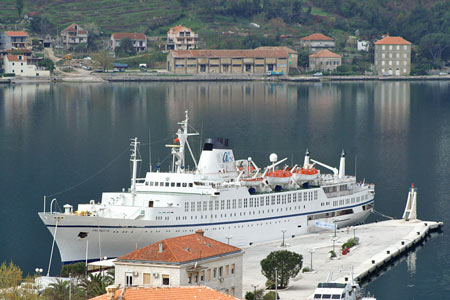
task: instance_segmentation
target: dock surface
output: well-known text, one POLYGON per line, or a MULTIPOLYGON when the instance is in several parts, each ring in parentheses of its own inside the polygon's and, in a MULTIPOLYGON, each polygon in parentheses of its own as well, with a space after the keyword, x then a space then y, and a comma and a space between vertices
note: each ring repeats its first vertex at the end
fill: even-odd
POLYGON ((282 247, 281 232, 280 233, 280 240, 242 248, 245 252, 243 274, 243 293, 254 290, 253 285, 258 285, 257 289, 265 287, 266 278, 261 273, 260 261, 266 257, 270 252, 284 249, 298 253, 303 256, 303 267, 311 267, 311 255, 307 250, 314 249, 312 257, 313 272, 299 273, 296 278, 291 279, 287 289, 279 291, 280 299, 312 299, 313 293, 319 282, 325 282, 329 272, 333 273, 332 281, 345 282, 346 277, 350 279, 350 271, 353 267, 354 279, 362 279, 392 259, 402 254, 417 243, 421 241, 428 235, 429 231, 440 227, 442 223, 416 220, 407 222, 402 220, 391 220, 357 226, 350 228, 339 229, 336 234, 337 240, 335 245, 336 259, 329 259, 329 251, 333 249, 333 242, 334 232, 328 231, 284 239, 287 246, 282 247), (354 236, 359 237, 359 245, 352 247, 348 255, 342 255, 341 245, 354 236))

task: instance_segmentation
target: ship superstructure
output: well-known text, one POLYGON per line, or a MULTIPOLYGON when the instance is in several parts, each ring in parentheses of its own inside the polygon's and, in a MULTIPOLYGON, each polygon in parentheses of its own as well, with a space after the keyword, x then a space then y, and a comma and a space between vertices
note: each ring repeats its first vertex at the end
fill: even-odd
POLYGON ((173 158, 170 172, 162 172, 159 167, 146 173, 145 178, 137 178, 137 168, 140 161, 138 153, 139 143, 136 138, 131 141, 131 161, 133 168, 130 189, 119 192, 104 192, 100 203, 91 200, 89 204, 79 204, 77 212, 67 203, 64 212, 40 212, 39 216, 52 234, 58 246, 63 263, 115 257, 166 238, 192 233, 199 229, 203 230, 208 237, 239 246, 279 239, 285 234, 289 237, 319 230, 318 224, 334 224, 339 228, 363 222, 374 208, 374 185, 356 181, 356 177, 345 174, 345 153, 342 152, 339 170, 310 158, 310 152, 306 152, 303 165, 288 166, 283 164, 287 159, 278 160, 277 154, 270 154, 268 167, 258 167, 251 157, 241 160, 236 160, 227 139, 206 139, 198 164, 193 155, 187 138, 198 133, 188 133, 188 112, 185 120, 179 123, 181 127, 173 144, 165 146, 170 147, 173 158), (186 170, 185 153, 187 149, 197 167, 193 170, 186 170), (321 174, 316 165, 329 169, 333 174, 321 174))

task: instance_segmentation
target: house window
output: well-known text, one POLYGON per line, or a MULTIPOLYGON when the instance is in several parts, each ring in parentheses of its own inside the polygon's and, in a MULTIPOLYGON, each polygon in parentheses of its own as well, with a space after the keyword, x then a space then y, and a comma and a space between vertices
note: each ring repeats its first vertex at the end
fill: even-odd
POLYGON ((224 72, 228 72, 229 70, 229 64, 224 64, 223 66, 223 70, 224 72))
POLYGON ((383 50, 385 50, 385 46, 383 44, 382 49, 383 50))
POLYGON ((125 273, 126 281, 126 286, 132 286, 133 282, 133 274, 131 273, 125 273))
POLYGON ((216 278, 217 276, 217 268, 214 268, 213 271, 213 278, 216 278))
POLYGON ((229 271, 229 265, 226 265, 225 268, 225 276, 228 276, 230 274, 229 271))
POLYGON ((208 269, 207 272, 207 280, 210 281, 211 279, 211 269, 208 269))
POLYGON ((146 285, 150 285, 151 283, 151 274, 149 273, 144 273, 143 276, 143 284, 146 285))
POLYGON ((167 286, 171 284, 170 283, 169 275, 162 275, 162 285, 163 285, 167 286))
POLYGON ((235 264, 232 264, 231 267, 231 274, 234 274, 235 272, 235 264))
POLYGON ((200 281, 204 281, 205 279, 205 271, 202 271, 200 275, 200 281))
POLYGON ((246 64, 245 67, 245 71, 247 72, 251 72, 251 65, 250 64, 246 64))
POLYGON ((223 277, 223 266, 222 266, 220 267, 219 268, 219 277, 223 277))
POLYGON ((200 67, 200 72, 206 72, 206 65, 205 64, 201 64, 200 67))
POLYGON ((407 46, 405 44, 403 47, 404 50, 407 50, 407 46))
POLYGON ((389 45, 389 50, 392 50, 392 45, 389 45))

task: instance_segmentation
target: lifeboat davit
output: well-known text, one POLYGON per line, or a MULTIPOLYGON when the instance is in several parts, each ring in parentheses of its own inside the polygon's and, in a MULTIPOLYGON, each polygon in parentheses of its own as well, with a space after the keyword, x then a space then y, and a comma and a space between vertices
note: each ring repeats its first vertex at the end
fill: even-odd
POLYGON ((302 169, 297 169, 293 171, 292 170, 294 180, 298 183, 304 182, 305 181, 309 181, 317 179, 319 175, 319 171, 317 169, 313 168, 300 168, 302 169))
POLYGON ((291 180, 292 176, 292 172, 285 170, 273 170, 275 171, 271 171, 267 172, 265 176, 267 181, 269 185, 278 185, 289 184, 291 180))

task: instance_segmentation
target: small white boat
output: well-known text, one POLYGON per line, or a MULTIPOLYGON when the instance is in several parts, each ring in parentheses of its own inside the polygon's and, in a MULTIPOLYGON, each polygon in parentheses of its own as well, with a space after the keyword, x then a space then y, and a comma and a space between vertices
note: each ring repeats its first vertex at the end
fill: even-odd
POLYGON ((326 282, 322 283, 319 283, 314 293, 313 300, 324 299, 331 299, 352 300, 357 300, 361 299, 359 285, 355 284, 330 282, 326 282))
POLYGON ((272 170, 274 171, 270 171, 266 172, 265 177, 269 185, 273 186, 278 185, 285 185, 290 183, 291 182, 292 174, 290 171, 284 170, 272 170))
POLYGON ((297 168, 291 171, 293 176, 294 181, 299 184, 300 184, 307 181, 311 181, 315 180, 319 178, 319 172, 317 169, 313 168, 303 168, 299 169, 297 168))

